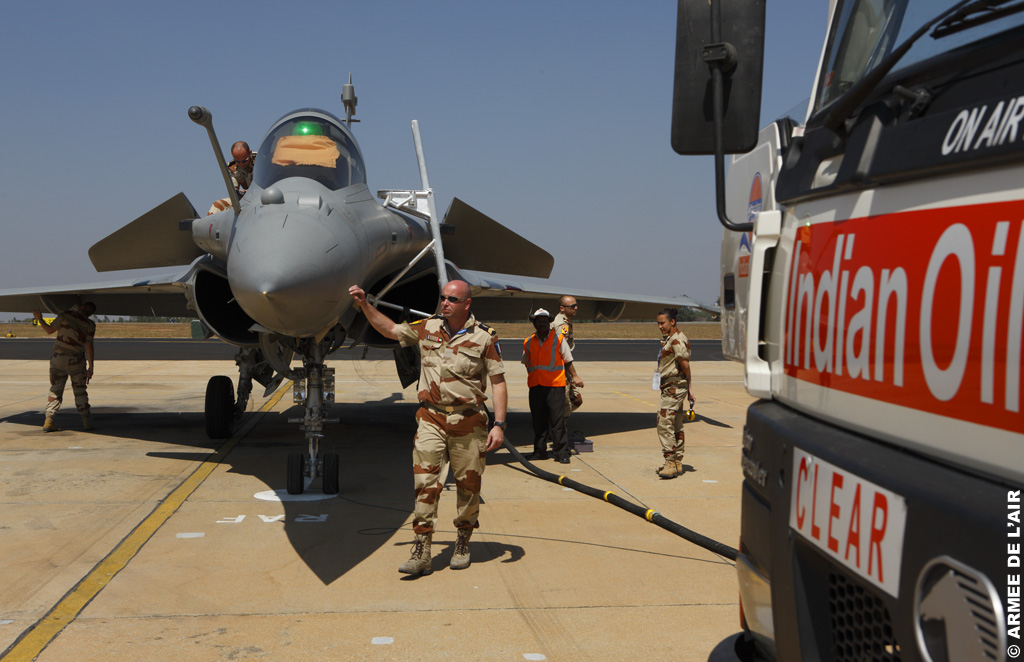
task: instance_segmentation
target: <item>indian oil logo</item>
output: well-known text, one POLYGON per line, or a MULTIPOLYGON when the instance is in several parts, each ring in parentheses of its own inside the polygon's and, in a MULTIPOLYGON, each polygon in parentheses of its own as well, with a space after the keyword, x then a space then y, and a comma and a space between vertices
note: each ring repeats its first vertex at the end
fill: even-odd
POLYGON ((1024 431, 1024 417, 1021 413, 1021 367, 1024 308, 1024 200, 900 213, 804 226, 796 230, 785 314, 784 369, 788 376, 853 394, 948 417, 948 403, 956 397, 960 418, 1014 432, 1024 431))
MULTIPOLYGON (((751 187, 748 205, 747 222, 753 222, 762 209, 762 186, 760 173, 755 173, 751 187)), ((750 257, 752 250, 751 237, 751 233, 747 232, 741 235, 738 251, 738 265, 737 274, 740 278, 749 276, 750 262, 750 257)))

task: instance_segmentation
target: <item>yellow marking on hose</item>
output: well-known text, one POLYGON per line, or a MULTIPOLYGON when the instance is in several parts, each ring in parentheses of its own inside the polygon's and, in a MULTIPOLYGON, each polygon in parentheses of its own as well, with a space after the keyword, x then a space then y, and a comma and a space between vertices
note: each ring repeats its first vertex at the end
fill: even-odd
POLYGON ((609 500, 609 496, 614 494, 614 492, 608 491, 606 491, 603 496, 603 498, 607 503, 609 500))
POLYGON ((648 509, 646 513, 645 514, 645 519, 650 522, 653 522, 653 517, 658 514, 657 513, 654 509, 648 509))
MULTIPOLYGON (((0 662, 30 662, 40 655, 44 648, 67 626, 76 619, 81 612, 113 579, 134 557, 156 532, 209 476, 261 417, 250 417, 246 426, 224 443, 209 459, 205 461, 174 490, 84 578, 39 621, 34 625, 0 658, 0 662)), ((270 411, 290 389, 282 388, 257 411, 261 414, 270 411)))
POLYGON ((560 475, 557 482, 561 485, 562 484, 562 480, 566 477, 564 475, 560 475))

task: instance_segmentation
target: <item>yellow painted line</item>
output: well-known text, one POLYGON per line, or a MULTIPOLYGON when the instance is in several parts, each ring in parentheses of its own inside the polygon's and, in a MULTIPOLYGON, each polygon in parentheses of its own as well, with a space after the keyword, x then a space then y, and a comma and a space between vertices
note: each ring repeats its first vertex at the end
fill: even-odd
POLYGON ((75 620, 85 607, 105 588, 184 502, 205 480, 265 414, 273 408, 290 389, 282 388, 259 409, 256 416, 250 417, 238 432, 225 442, 209 459, 205 461, 159 504, 149 516, 145 519, 102 560, 41 619, 24 633, 0 658, 0 662, 29 662, 37 657, 62 630, 75 620))

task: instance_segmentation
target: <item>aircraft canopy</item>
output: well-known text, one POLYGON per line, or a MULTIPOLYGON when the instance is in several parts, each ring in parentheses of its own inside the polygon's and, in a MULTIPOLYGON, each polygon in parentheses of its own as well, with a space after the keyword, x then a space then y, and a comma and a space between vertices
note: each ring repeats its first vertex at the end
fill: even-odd
POLYGON ((254 182, 262 188, 266 188, 287 177, 302 177, 314 180, 333 190, 365 182, 365 168, 358 150, 351 139, 341 127, 322 117, 310 116, 297 116, 283 122, 270 131, 258 151, 254 171, 254 182))

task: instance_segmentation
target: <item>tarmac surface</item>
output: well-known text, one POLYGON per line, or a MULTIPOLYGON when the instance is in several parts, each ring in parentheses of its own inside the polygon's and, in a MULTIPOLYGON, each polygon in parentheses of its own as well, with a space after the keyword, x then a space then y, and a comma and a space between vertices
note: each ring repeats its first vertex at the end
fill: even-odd
MULTIPOLYGON (((45 360, 0 359, 0 652, 1 661, 196 660, 704 660, 717 643, 740 628, 734 564, 602 501, 534 477, 503 448, 489 455, 479 527, 470 544, 472 567, 458 572, 448 569, 454 543, 455 485, 441 497, 432 575, 411 579, 396 570, 410 553, 415 386, 401 391, 390 358, 336 362, 337 396, 322 449, 342 454, 341 494, 326 498, 314 482, 299 501, 284 493, 286 455, 302 448, 301 432, 286 418, 301 415, 287 387, 264 398, 260 388, 231 440, 206 439, 203 412, 206 380, 217 374, 237 376, 231 356, 221 360, 99 360, 90 389, 96 432, 82 432, 69 388, 58 421, 64 431, 46 434, 40 429, 48 384, 45 360)), ((734 547, 739 537, 741 431, 750 399, 744 390, 741 364, 697 359, 692 364, 698 418, 687 424, 686 474, 671 481, 655 477, 661 453, 654 430, 657 394, 651 390, 654 351, 640 361, 579 359, 585 401, 568 426, 593 442, 593 452, 576 455, 568 466, 542 460, 537 466, 643 505, 690 529, 734 547)), ((525 372, 515 358, 505 357, 510 396, 509 437, 524 453, 532 447, 525 372)))
MULTIPOLYGON (((94 342, 97 360, 232 360, 238 348, 216 339, 196 340, 181 338, 98 338, 94 342)), ((621 340, 577 339, 573 357, 580 361, 654 361, 661 343, 657 340, 621 340)), ((53 338, 0 338, 0 360, 31 359, 48 360, 52 352, 53 338)), ((353 350, 341 348, 328 358, 335 361, 378 359, 391 360, 392 350, 360 347, 353 350)), ((691 339, 692 358, 696 361, 712 360, 724 361, 720 340, 707 340, 691 339)), ((521 355, 523 339, 501 339, 502 349, 518 360, 521 355)))

